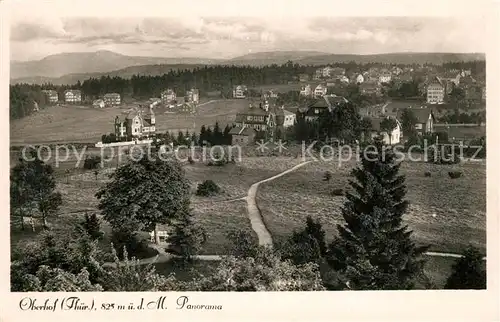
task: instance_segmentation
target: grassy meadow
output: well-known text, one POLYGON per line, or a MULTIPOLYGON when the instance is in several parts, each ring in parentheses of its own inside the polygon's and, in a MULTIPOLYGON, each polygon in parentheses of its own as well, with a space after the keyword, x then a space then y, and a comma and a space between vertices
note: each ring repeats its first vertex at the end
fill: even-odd
MULTIPOLYGON (((446 166, 414 162, 404 162, 400 171, 406 176, 407 198, 410 202, 409 211, 404 220, 414 232, 414 238, 418 243, 431 245, 430 251, 461 252, 469 243, 479 248, 484 252, 486 248, 486 166, 481 163, 468 163, 451 166, 446 166), (463 177, 458 179, 450 179, 447 172, 460 169, 463 173, 463 177), (426 171, 431 172, 432 177, 423 176, 426 171)), ((273 181, 262 184, 259 188, 257 199, 265 224, 275 239, 283 238, 302 227, 308 215, 319 219, 323 224, 328 240, 332 240, 337 233, 336 225, 344 223, 341 213, 341 208, 345 200, 345 196, 331 196, 332 189, 349 189, 350 171, 355 164, 344 164, 341 168, 335 164, 320 161, 311 163, 295 171, 273 181), (324 171, 330 171, 333 176, 329 183, 323 181, 324 171)))
MULTIPOLYGON (((297 160, 289 158, 261 157, 247 158, 235 164, 229 164, 223 167, 209 166, 201 162, 193 164, 186 163, 184 167, 187 176, 192 186, 191 206, 196 220, 201 223, 208 233, 208 240, 200 254, 226 254, 232 243, 226 237, 230 231, 244 230, 249 232, 257 238, 251 227, 247 214, 245 197, 250 186, 256 182, 275 175, 297 164, 297 160), (222 191, 219 195, 211 197, 200 197, 195 195, 197 185, 205 180, 212 180, 218 184, 222 191)), ((63 202, 56 217, 48 220, 55 229, 67 227, 77 222, 82 221, 85 213, 97 212, 98 200, 94 194, 109 181, 109 174, 114 171, 115 161, 110 161, 107 167, 98 171, 97 175, 92 171, 82 169, 83 164, 75 168, 76 159, 72 158, 60 164, 55 170, 58 191, 62 194, 63 202)), ((37 233, 21 232, 17 225, 11 232, 11 239, 14 244, 22 240, 27 240, 36 238, 42 227, 37 227, 37 233)), ((105 234, 105 241, 110 241, 111 229, 107 223, 103 221, 102 228, 105 234)), ((98 154, 98 149, 89 149, 88 154, 98 154)), ((16 156, 11 156, 13 163, 16 156)))
MULTIPOLYGON (((116 116, 125 116, 129 110, 139 104, 125 104, 119 107, 97 109, 87 106, 68 105, 64 106, 50 106, 22 119, 10 121, 10 144, 19 144, 53 142, 98 142, 102 135, 113 132, 113 123, 116 116)), ((198 131, 202 125, 213 126, 217 120, 223 126, 234 121, 236 113, 248 105, 248 100, 215 100, 199 104, 196 115, 189 115, 179 114, 167 109, 161 108, 155 111, 157 131, 162 132, 183 130, 198 131)))

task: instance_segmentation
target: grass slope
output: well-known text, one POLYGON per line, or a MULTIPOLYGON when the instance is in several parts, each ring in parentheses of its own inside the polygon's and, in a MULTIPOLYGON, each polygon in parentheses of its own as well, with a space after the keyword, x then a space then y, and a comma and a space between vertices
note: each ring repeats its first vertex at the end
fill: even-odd
MULTIPOLYGON (((409 211, 404 220, 414 232, 414 237, 419 244, 431 244, 431 250, 447 252, 461 252, 469 243, 485 251, 486 243, 486 170, 484 164, 471 163, 453 166, 440 166, 423 163, 406 163, 402 165, 402 174, 406 175, 407 197, 411 204, 409 211), (447 172, 456 168, 463 172, 464 177, 453 180, 449 178, 447 172), (432 178, 423 176, 426 171, 432 172, 432 178)), ((320 219, 324 226, 329 241, 337 234, 336 225, 344 223, 341 213, 341 208, 345 200, 343 196, 331 196, 330 192, 336 188, 348 189, 349 174, 354 164, 345 165, 339 168, 334 164, 314 162, 294 172, 259 187, 257 200, 267 227, 276 240, 285 237, 293 231, 302 228, 307 214, 320 219), (332 172, 333 178, 329 184, 321 180, 327 170, 332 172)))
MULTIPOLYGON (((51 106, 23 119, 11 121, 10 128, 10 134, 11 144, 19 144, 44 142, 48 141, 97 142, 103 134, 114 131, 113 123, 116 116, 124 116, 128 110, 138 104, 129 104, 116 108, 96 109, 84 106, 51 106)), ((232 123, 237 112, 247 106, 248 102, 244 100, 219 100, 200 105, 196 116, 171 113, 165 113, 166 109, 159 109, 156 113, 156 123, 157 131, 163 132, 189 129, 190 133, 194 129, 198 132, 202 125, 213 126, 217 120, 223 126, 228 123, 232 123)))

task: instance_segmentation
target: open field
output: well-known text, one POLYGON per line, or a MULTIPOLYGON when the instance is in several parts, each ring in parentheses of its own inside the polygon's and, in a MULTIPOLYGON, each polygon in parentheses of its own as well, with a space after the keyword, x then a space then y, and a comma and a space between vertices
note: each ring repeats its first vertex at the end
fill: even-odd
MULTIPOLYGON (((421 244, 430 244, 433 251, 452 252, 460 252, 469 244, 479 247, 484 253, 486 248, 486 168, 484 164, 472 163, 450 166, 440 166, 426 163, 404 162, 401 168, 402 174, 406 175, 407 197, 411 204, 405 221, 413 231, 415 240, 421 244), (463 178, 451 180, 446 173, 455 169, 463 171, 463 178), (426 171, 431 172, 432 177, 423 176, 426 171)), ((298 170, 269 183, 262 184, 258 192, 257 201, 266 225, 275 240, 288 236, 291 232, 302 228, 308 214, 321 220, 327 235, 328 242, 337 234, 336 224, 343 224, 341 208, 345 200, 343 196, 331 196, 330 192, 337 188, 348 189, 348 182, 353 164, 343 166, 338 168, 336 164, 321 162, 313 162, 298 170), (333 178, 328 184, 321 179, 327 170, 332 172, 333 178)))
MULTIPOLYGON (((207 242, 200 254, 225 254, 230 246, 230 242, 226 237, 230 231, 243 230, 247 231, 257 238, 251 227, 247 213, 245 200, 235 200, 246 196, 248 190, 252 184, 258 181, 275 175, 289 168, 298 163, 297 159, 287 158, 265 157, 244 158, 241 163, 229 164, 223 167, 209 166, 201 163, 185 164, 186 175, 192 185, 192 193, 191 204, 196 220, 200 222, 209 234, 207 242), (209 179, 215 181, 222 189, 222 193, 213 197, 199 197, 195 195, 197 185, 203 181, 209 179)), ((59 217, 49 219, 49 223, 58 227, 71 225, 82 220, 85 212, 97 212, 98 201, 94 194, 109 180, 108 175, 114 171, 113 162, 110 163, 110 167, 100 170, 96 176, 93 171, 86 171, 80 168, 74 169, 75 160, 63 162, 62 167, 56 168, 57 190, 61 192, 63 199, 59 212, 59 217), (63 169, 73 169, 68 175, 63 169)), ((36 238, 37 234, 21 233, 15 230, 11 239, 16 242, 22 240, 36 238)), ((111 230, 104 221, 102 228, 108 236, 111 230)), ((95 149, 90 152, 95 153, 99 149, 95 149)))
POLYGON ((450 140, 457 139, 477 139, 486 135, 486 126, 465 126, 458 124, 453 124, 448 126, 444 124, 434 124, 434 128, 436 132, 446 132, 450 140))
MULTIPOLYGON (((96 109, 84 106, 51 106, 23 119, 11 121, 10 128, 11 144, 17 144, 34 143, 50 141, 89 142, 97 142, 103 134, 112 132, 114 119, 118 115, 125 115, 129 109, 137 105, 128 104, 113 108, 96 109)), ((223 126, 228 123, 232 123, 237 112, 247 106, 248 100, 217 100, 212 102, 200 104, 196 116, 172 113, 165 113, 166 109, 157 109, 156 114, 156 124, 158 132, 183 130, 187 129, 199 131, 202 125, 213 126, 217 120, 223 126)))

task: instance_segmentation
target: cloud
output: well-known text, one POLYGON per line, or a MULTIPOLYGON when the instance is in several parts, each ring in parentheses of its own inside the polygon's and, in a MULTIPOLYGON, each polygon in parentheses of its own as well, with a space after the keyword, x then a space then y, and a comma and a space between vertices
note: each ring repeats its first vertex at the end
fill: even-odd
MULTIPOLYGON (((270 17, 200 17, 194 16, 155 18, 79 18, 43 17, 31 20, 37 22, 19 21, 11 27, 11 39, 14 50, 30 48, 32 55, 41 55, 37 52, 44 45, 46 51, 59 47, 61 51, 78 49, 93 50, 104 48, 111 48, 132 55, 138 52, 144 53, 150 50, 152 55, 163 55, 161 48, 169 48, 169 54, 176 54, 212 57, 230 57, 258 51, 283 50, 313 50, 337 53, 355 53, 359 54, 406 51, 483 51, 484 47, 474 32, 477 28, 477 19, 402 17, 317 17, 313 18, 276 16, 270 17)), ((25 56, 30 53, 21 53, 25 56)))
POLYGON ((50 26, 42 24, 28 23, 21 23, 11 28, 11 41, 18 41, 22 42, 29 41, 37 39, 51 39, 58 38, 64 36, 64 30, 59 29, 54 26, 50 26))

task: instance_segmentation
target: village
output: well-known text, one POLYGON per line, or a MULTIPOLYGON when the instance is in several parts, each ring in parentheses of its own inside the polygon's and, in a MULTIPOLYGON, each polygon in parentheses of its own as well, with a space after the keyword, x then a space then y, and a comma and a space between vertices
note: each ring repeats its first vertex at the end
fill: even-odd
MULTIPOLYGON (((449 122, 439 122, 437 118, 453 112, 458 101, 462 109, 473 111, 483 111, 486 94, 484 75, 472 75, 470 70, 451 69, 440 72, 430 66, 370 68, 364 71, 346 73, 346 68, 326 66, 317 69, 313 75, 301 74, 296 76, 298 80, 276 90, 272 88, 261 89, 240 85, 234 85, 229 99, 244 100, 248 101, 231 115, 233 129, 231 133, 234 137, 233 143, 247 144, 263 137, 262 133, 267 133, 266 137, 273 138, 278 131, 282 133, 296 122, 296 118, 301 116, 310 121, 315 119, 325 110, 331 111, 340 104, 348 100, 345 88, 356 86, 359 94, 370 99, 371 104, 364 104, 359 109, 359 114, 371 120, 374 134, 381 134, 380 123, 385 118, 393 118, 397 125, 390 133, 385 133, 387 143, 391 137, 391 144, 399 144, 403 137, 401 119, 403 109, 412 108, 417 119, 417 130, 420 134, 450 129, 449 122), (409 84, 416 86, 412 97, 388 97, 387 92, 400 89, 409 84), (296 100, 284 102, 279 97, 284 96, 293 91, 299 91, 299 96, 296 100)), ((200 91, 196 88, 188 89, 183 96, 177 97, 175 89, 167 88, 158 97, 137 103, 126 112, 122 111, 114 119, 114 129, 112 133, 117 141, 152 137, 157 131, 154 115, 160 113, 187 115, 203 114, 203 104, 200 108, 200 91)), ((67 89, 61 96, 56 90, 43 90, 50 104, 59 104, 82 105, 85 100, 80 89, 67 89)), ((116 93, 108 93, 91 101, 91 107, 99 109, 124 106, 122 95, 116 93)), ((469 140, 473 137, 457 134, 452 129, 450 138, 456 143, 469 140)))
MULTIPOLYGON (((280 249, 291 243, 300 243, 293 234, 302 229, 307 217, 322 224, 325 242, 334 243, 338 235, 337 227, 342 221, 342 205, 347 201, 352 173, 358 164, 356 155, 346 156, 342 149, 347 148, 351 151, 377 142, 400 149, 416 159, 403 160, 400 171, 406 178, 410 206, 404 222, 413 230, 418 244, 431 245, 426 254, 425 278, 415 283, 417 289, 444 288, 455 261, 471 245, 483 252, 485 248, 485 142, 486 128, 485 107, 486 95, 484 74, 458 64, 447 67, 436 65, 378 65, 374 67, 359 65, 340 67, 332 65, 309 67, 310 73, 298 73, 279 83, 263 84, 243 80, 225 86, 210 85, 217 90, 194 83, 174 84, 162 81, 170 76, 152 79, 152 87, 141 87, 128 80, 128 89, 110 85, 113 80, 103 78, 73 85, 41 87, 42 96, 34 101, 34 113, 11 124, 11 160, 16 160, 23 145, 57 147, 68 144, 83 151, 61 161, 47 160, 54 168, 55 187, 62 197, 55 210, 43 219, 22 215, 13 222, 13 244, 19 245, 46 230, 57 231, 73 225, 76 218, 88 218, 92 213, 100 224, 98 248, 109 254, 111 242, 130 247, 130 253, 140 265, 152 264, 164 277, 173 272, 188 280, 195 278, 177 259, 182 258, 183 248, 174 242, 180 227, 164 221, 153 226, 142 226, 133 232, 123 230, 106 211, 98 194, 116 184, 117 191, 128 186, 111 179, 133 164, 132 154, 141 146, 163 154, 162 145, 172 147, 188 182, 186 197, 192 209, 187 222, 203 243, 189 251, 189 271, 212 272, 227 255, 236 252, 236 245, 252 244, 280 249), (218 159, 219 154, 235 147, 240 155, 218 159), (90 88, 90 82, 109 84, 98 90, 90 88), (190 147, 194 154, 177 153, 181 147, 190 147), (327 149, 337 156, 321 158, 327 149), (458 234, 468 235, 468 239, 456 240, 458 234), (304 153, 304 146, 314 147, 304 153)), ((145 187, 135 191, 149 193, 149 181, 143 183, 131 173, 118 180, 137 180, 129 186, 145 187)), ((326 276, 326 270, 318 273, 328 289, 343 288, 326 276)), ((170 185, 158 186, 166 195, 170 194, 170 185)), ((111 260, 109 256, 100 260, 107 266, 111 260)), ((327 255, 318 255, 323 264, 327 255)), ((286 69, 289 63, 278 68, 286 69)))

